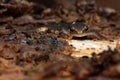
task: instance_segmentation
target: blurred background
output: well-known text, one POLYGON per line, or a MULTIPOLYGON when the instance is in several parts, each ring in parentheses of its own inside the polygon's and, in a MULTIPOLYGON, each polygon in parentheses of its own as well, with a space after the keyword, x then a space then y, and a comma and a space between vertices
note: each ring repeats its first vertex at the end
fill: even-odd
POLYGON ((105 7, 109 7, 108 6, 117 10, 120 12, 120 0, 94 0, 96 1, 98 5, 105 7))

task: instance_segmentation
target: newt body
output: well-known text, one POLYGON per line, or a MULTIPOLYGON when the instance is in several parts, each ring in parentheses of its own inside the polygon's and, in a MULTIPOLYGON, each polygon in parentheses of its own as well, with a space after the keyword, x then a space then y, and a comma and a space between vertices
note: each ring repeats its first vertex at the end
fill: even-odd
POLYGON ((65 33, 63 34, 68 35, 72 38, 73 37, 77 37, 90 36, 90 35, 93 36, 97 37, 99 39, 107 39, 95 30, 90 30, 88 26, 86 24, 79 22, 73 22, 71 23, 65 23, 53 24, 47 25, 47 28, 46 26, 47 30, 56 31, 58 31, 60 33, 65 33))

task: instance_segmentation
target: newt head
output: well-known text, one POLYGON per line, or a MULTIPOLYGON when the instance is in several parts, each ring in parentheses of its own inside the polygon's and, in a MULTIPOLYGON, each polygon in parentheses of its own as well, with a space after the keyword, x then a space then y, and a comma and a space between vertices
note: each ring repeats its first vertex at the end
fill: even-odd
POLYGON ((78 22, 73 22, 71 25, 71 31, 77 34, 80 34, 84 33, 88 30, 88 26, 86 24, 78 22))

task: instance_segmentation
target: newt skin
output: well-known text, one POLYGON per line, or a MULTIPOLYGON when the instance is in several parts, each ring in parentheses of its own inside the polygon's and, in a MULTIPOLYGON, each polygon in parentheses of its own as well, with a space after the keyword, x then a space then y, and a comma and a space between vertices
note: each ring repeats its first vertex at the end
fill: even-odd
POLYGON ((46 25, 47 27, 46 26, 47 30, 58 31, 60 33, 62 33, 66 35, 70 36, 70 39, 74 37, 78 37, 89 36, 94 36, 98 38, 99 39, 106 39, 106 37, 102 36, 98 31, 94 30, 90 30, 88 26, 86 24, 79 22, 73 22, 69 23, 62 23, 54 24, 46 25))

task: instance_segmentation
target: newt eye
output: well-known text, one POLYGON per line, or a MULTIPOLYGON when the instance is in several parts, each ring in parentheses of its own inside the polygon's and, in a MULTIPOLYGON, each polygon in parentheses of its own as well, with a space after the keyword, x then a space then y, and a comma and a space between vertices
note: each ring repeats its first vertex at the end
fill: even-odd
POLYGON ((88 30, 88 26, 85 26, 83 30, 83 32, 89 31, 88 30))

